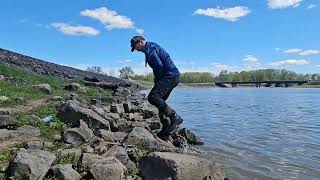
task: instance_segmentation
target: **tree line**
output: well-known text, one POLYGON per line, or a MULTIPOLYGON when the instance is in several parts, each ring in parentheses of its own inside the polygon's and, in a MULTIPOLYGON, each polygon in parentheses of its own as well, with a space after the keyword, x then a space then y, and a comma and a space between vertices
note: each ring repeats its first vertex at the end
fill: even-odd
MULTIPOLYGON (((320 74, 314 74, 306 73, 308 74, 296 73, 296 72, 283 69, 279 70, 280 69, 258 69, 260 70, 244 71, 238 72, 234 72, 223 70, 217 75, 207 72, 189 72, 181 73, 180 78, 180 83, 210 83, 226 81, 231 81, 229 82, 238 81, 253 81, 251 82, 260 81, 268 81, 291 80, 315 80, 320 81, 320 74)), ((149 73, 145 75, 138 75, 134 74, 134 72, 131 67, 125 67, 119 70, 120 78, 137 80, 144 81, 148 81, 153 82, 154 77, 152 73, 149 73)), ((88 68, 87 71, 93 72, 92 69, 97 70, 97 73, 102 73, 100 68, 94 67, 96 68, 88 68)))

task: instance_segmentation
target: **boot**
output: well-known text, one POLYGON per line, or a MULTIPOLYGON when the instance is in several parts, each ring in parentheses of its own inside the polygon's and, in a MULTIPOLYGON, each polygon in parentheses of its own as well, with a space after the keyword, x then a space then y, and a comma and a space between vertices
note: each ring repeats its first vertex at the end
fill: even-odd
POLYGON ((165 111, 164 114, 165 114, 169 117, 171 122, 170 123, 168 127, 166 129, 167 134, 169 134, 179 125, 183 122, 183 119, 178 115, 177 114, 175 111, 170 108, 170 106, 167 106, 165 111))
POLYGON ((167 132, 167 127, 169 126, 170 122, 170 121, 164 114, 160 112, 159 115, 160 121, 162 125, 162 130, 157 134, 158 136, 159 137, 164 140, 167 141, 169 138, 169 134, 167 132))
POLYGON ((169 126, 167 127, 167 131, 170 133, 176 129, 178 125, 180 125, 183 121, 183 120, 178 114, 177 115, 175 111, 173 111, 173 115, 171 116, 170 117, 171 122, 169 126))

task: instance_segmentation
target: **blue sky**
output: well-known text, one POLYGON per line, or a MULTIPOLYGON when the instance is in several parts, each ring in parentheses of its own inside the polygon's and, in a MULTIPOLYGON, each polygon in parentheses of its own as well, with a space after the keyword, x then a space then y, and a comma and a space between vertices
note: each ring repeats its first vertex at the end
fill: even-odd
MULTIPOLYGON (((232 71, 250 70, 264 68, 283 68, 305 73, 320 73, 320 0, 208 0, 204 1, 194 0, 167 0, 157 1, 135 0, 56 0, 52 1, 34 0, 23 1, 19 0, 1 0, 0 15, 2 22, 0 26, 0 47, 6 49, 57 63, 84 69, 89 66, 100 66, 109 74, 117 74, 118 69, 127 66, 132 67, 137 74, 145 73, 144 62, 144 55, 140 53, 131 53, 129 42, 131 37, 138 34, 142 34, 150 41, 158 43, 168 51, 176 65, 182 72, 189 71, 205 71, 217 73, 224 69, 232 71)), ((150 66, 147 71, 151 71, 150 66)))

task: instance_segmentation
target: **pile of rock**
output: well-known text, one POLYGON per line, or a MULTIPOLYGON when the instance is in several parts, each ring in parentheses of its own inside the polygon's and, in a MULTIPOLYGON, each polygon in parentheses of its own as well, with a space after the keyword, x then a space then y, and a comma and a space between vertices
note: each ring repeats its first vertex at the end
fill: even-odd
MULTIPOLYGON (((59 108, 58 118, 71 127, 61 132, 61 136, 57 136, 56 140, 65 143, 64 147, 52 152, 45 150, 50 144, 39 139, 40 131, 28 126, 19 128, 15 130, 8 130, 16 125, 16 120, 9 115, 0 115, 0 129, 0 133, 1 143, 13 136, 20 136, 20 140, 24 140, 28 142, 26 147, 19 150, 15 158, 6 169, 8 177, 13 176, 22 179, 41 179, 54 176, 59 179, 81 179, 114 180, 135 179, 139 176, 144 179, 164 179, 191 180, 208 179, 224 180, 224 175, 220 167, 211 161, 197 157, 197 153, 189 145, 203 145, 202 140, 188 129, 179 129, 171 136, 170 141, 164 141, 157 136, 163 127, 157 109, 147 102, 146 98, 136 90, 120 86, 116 87, 102 86, 100 82, 91 82, 86 85, 113 89, 113 97, 97 97, 88 102, 80 99, 75 95, 62 102, 59 108), (61 157, 71 157, 77 163, 63 164, 61 157)), ((75 93, 81 88, 79 84, 70 84, 64 89, 75 93)), ((54 97, 57 102, 61 101, 61 97, 54 97)))

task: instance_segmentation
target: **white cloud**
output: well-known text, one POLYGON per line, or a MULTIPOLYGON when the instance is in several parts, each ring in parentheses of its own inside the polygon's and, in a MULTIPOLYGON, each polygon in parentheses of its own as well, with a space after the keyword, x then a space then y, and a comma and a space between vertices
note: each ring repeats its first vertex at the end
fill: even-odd
POLYGON ((313 4, 309 4, 311 5, 308 5, 307 9, 312 9, 317 7, 317 5, 313 4))
POLYGON ((308 61, 303 59, 304 60, 300 60, 290 59, 288 60, 278 61, 270 63, 271 66, 292 66, 303 65, 308 64, 308 61))
POLYGON ((67 35, 74 35, 78 36, 82 35, 95 36, 99 34, 100 32, 97 30, 91 27, 87 26, 82 26, 80 25, 76 26, 72 26, 66 23, 52 23, 51 26, 55 28, 59 31, 67 35))
POLYGON ((259 59, 252 55, 247 55, 242 59, 244 62, 251 63, 258 63, 259 61, 259 59))
POLYGON ((298 7, 303 0, 268 0, 268 4, 269 8, 274 9, 281 9, 291 7, 298 7))
POLYGON ((306 50, 298 54, 303 56, 310 55, 320 54, 320 51, 318 50, 306 50))
POLYGON ((247 15, 251 12, 249 8, 247 7, 239 6, 235 6, 237 7, 223 9, 219 7, 215 8, 199 9, 198 8, 195 12, 194 10, 194 14, 207 16, 211 17, 218 18, 234 22, 239 20, 239 18, 247 15))
POLYGON ((120 64, 124 64, 132 62, 132 59, 124 59, 126 60, 122 60, 118 61, 120 64))
POLYGON ((279 48, 275 48, 275 51, 279 52, 281 49, 279 48))
POLYGON ((209 72, 213 73, 213 74, 217 75, 223 70, 232 71, 230 72, 240 71, 244 69, 244 67, 237 66, 224 64, 217 62, 213 62, 212 64, 211 62, 211 67, 209 72))
POLYGON ((137 28, 135 29, 137 33, 142 34, 143 34, 144 30, 139 28, 137 28))
POLYGON ((302 49, 294 48, 293 49, 289 49, 282 51, 285 53, 298 53, 302 51, 302 49))
POLYGON ((104 24, 107 30, 118 29, 133 29, 137 32, 141 34, 143 33, 143 29, 137 28, 134 26, 134 22, 129 18, 125 16, 121 15, 120 15, 115 11, 109 9, 105 7, 101 7, 93 10, 86 9, 88 10, 81 11, 81 15, 84 16, 92 18, 99 21, 103 24, 104 24))

